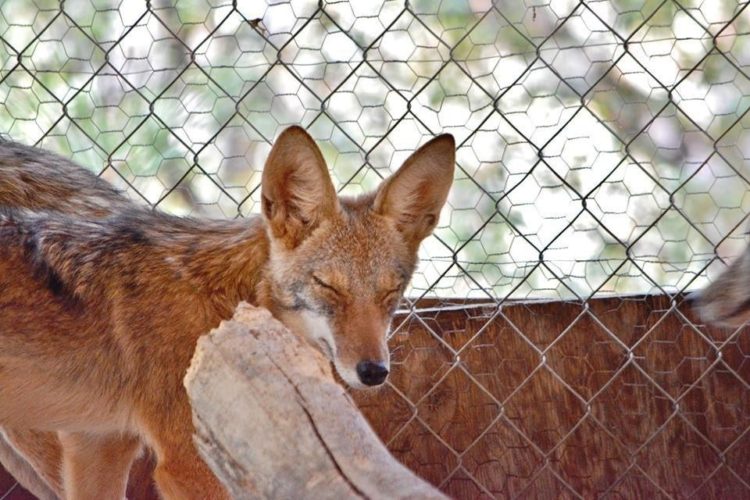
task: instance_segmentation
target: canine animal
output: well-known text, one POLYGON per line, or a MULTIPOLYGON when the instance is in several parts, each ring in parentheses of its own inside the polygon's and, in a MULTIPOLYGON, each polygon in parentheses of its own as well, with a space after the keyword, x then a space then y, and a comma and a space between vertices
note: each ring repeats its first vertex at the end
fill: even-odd
POLYGON ((390 368, 385 337, 393 312, 416 265, 418 245, 434 229, 452 183, 455 148, 452 136, 439 136, 419 149, 372 194, 354 198, 338 198, 322 156, 311 137, 299 127, 290 127, 279 136, 267 160, 262 177, 262 215, 245 221, 207 222, 171 216, 138 208, 101 184, 92 191, 34 163, 54 166, 61 160, 20 148, 21 154, 6 153, 0 172, 16 172, 0 179, 0 205, 13 206, 0 214, 0 424, 3 428, 56 432, 62 445, 63 495, 70 498, 123 498, 130 463, 144 444, 155 452, 157 464, 154 476, 161 494, 168 498, 225 498, 226 492, 195 452, 189 403, 181 383, 198 337, 228 317, 241 299, 267 308, 288 327, 321 347, 345 382, 356 388, 383 384, 390 368), (58 181, 68 208, 55 211, 58 181), (80 205, 88 216, 75 215, 80 205), (116 209, 101 202, 111 199, 116 209))

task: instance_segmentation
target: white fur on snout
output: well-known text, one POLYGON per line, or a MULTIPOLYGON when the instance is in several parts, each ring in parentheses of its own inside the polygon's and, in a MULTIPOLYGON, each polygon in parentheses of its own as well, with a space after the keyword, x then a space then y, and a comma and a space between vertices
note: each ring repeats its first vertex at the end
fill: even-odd
POLYGON ((335 359, 337 351, 336 344, 333 333, 327 318, 324 316, 316 314, 310 311, 305 311, 300 314, 304 327, 307 338, 315 343, 321 345, 323 351, 326 355, 335 359), (333 351, 328 353, 328 350, 333 351))
POLYGON ((365 386, 360 381, 355 369, 351 367, 347 367, 340 363, 337 353, 338 353, 334 335, 327 318, 309 311, 305 311, 300 315, 309 339, 320 346, 322 351, 329 357, 334 364, 335 368, 338 373, 347 384, 356 388, 361 388, 365 386))

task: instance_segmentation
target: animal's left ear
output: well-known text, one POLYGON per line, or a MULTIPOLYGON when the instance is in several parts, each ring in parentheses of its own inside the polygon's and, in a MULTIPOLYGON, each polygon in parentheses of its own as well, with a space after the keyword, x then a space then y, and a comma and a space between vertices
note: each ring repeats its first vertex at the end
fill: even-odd
POLYGON ((455 159, 455 143, 452 135, 444 134, 433 139, 421 147, 407 159, 400 169, 382 184, 376 195, 373 207, 376 212, 394 220, 399 231, 405 236, 407 243, 415 249, 423 239, 431 233, 438 221, 440 212, 446 201, 453 179, 455 159))

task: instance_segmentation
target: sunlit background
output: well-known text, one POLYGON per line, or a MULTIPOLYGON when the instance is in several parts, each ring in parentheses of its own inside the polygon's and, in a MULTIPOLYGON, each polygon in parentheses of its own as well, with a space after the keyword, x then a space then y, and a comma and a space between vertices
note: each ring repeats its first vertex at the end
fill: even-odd
POLYGON ((612 293, 675 292, 699 287, 725 267, 721 260, 741 252, 750 202, 747 161, 750 156, 750 8, 737 1, 537 1, 492 2, 488 0, 280 2, 201 0, 170 2, 65 0, 3 0, 0 4, 0 135, 55 151, 105 177, 140 202, 171 213, 216 218, 245 217, 258 211, 260 173, 274 137, 287 125, 302 124, 317 139, 341 193, 356 194, 373 188, 432 135, 450 131, 458 142, 456 181, 438 230, 422 248, 422 263, 408 296, 499 300, 507 298, 581 298, 612 293))

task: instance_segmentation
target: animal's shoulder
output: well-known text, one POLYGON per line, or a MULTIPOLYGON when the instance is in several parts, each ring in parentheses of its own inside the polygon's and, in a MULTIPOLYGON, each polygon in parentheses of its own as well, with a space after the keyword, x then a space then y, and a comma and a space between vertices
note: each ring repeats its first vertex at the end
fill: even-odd
POLYGON ((135 209, 134 213, 118 214, 105 218, 87 220, 65 214, 53 212, 38 212, 4 207, 0 209, 0 247, 21 259, 43 286, 47 286, 55 294, 68 300, 104 294, 115 276, 134 274, 143 256, 152 254, 152 236, 148 233, 153 222, 148 212, 135 209))

